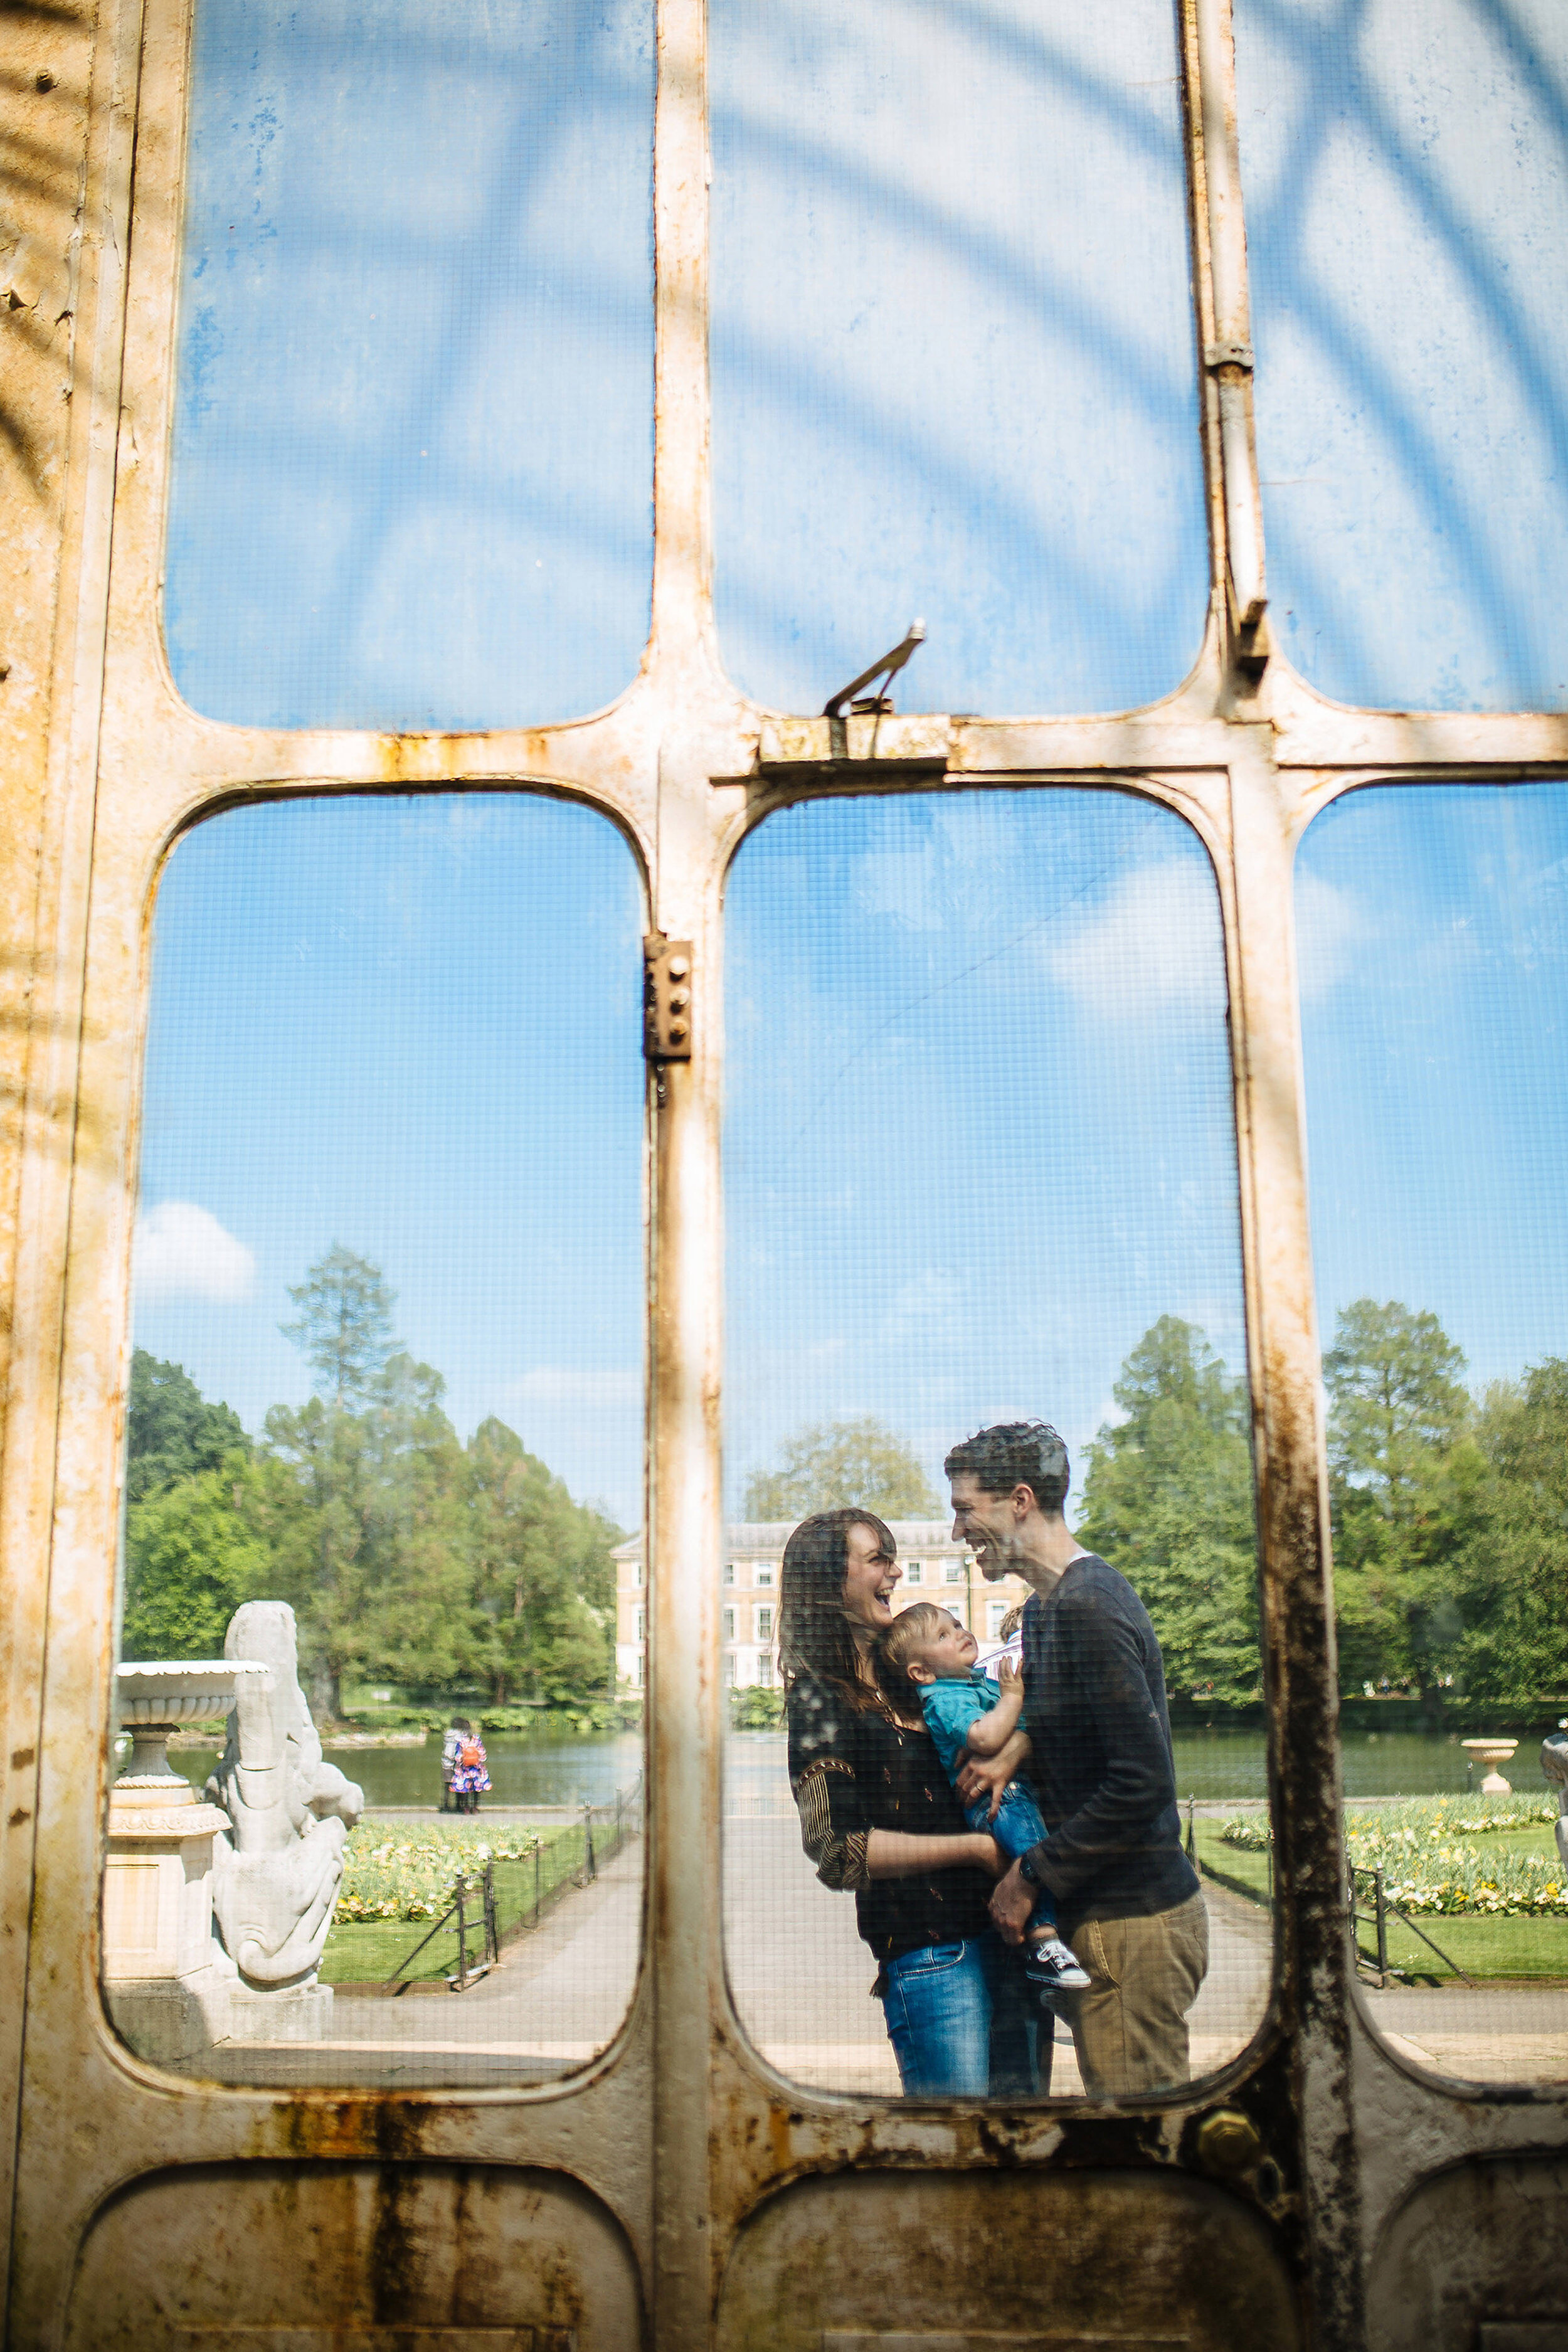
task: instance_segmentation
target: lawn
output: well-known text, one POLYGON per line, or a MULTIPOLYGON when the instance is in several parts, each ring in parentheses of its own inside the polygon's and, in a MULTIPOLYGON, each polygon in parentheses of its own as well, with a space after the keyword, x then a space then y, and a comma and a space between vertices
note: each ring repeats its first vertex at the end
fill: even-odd
MULTIPOLYGON (((1568 1919, 1519 1916, 1421 1916, 1421 1925, 1447 1956, 1477 1980, 1568 1979, 1568 1919)), ((1268 1897, 1268 1854, 1223 1843, 1219 1820, 1199 1820, 1194 1824, 1194 1845, 1202 1871, 1221 1885, 1263 1904, 1268 1897)), ((1388 1964, 1411 1977, 1450 1982, 1456 1980, 1427 1945, 1394 1915, 1387 1922, 1388 1964)), ((1549 1855, 1556 1852, 1550 1825, 1487 1833, 1485 1850, 1549 1855)), ((1363 1956, 1375 1966, 1374 1929, 1363 1921, 1357 1931, 1363 1956)), ((1371 1888, 1362 1881, 1363 1898, 1370 1904, 1371 1888)))
MULTIPOLYGON (((329 1933, 319 1976, 325 1984, 382 1982, 419 1947, 450 1898, 451 1881, 460 1867, 476 1889, 488 1847, 472 1827, 424 1824, 416 1831, 393 1832, 363 1825, 352 1835, 338 1916, 329 1933), (384 1888, 383 1902, 403 1916, 344 1917, 347 1904, 373 1901, 384 1888)), ((499 1829, 493 1834, 493 1880, 500 1936, 533 1916, 536 1890, 542 1906, 580 1870, 585 1854, 581 1825, 532 1830, 499 1829)), ((458 1970, 458 1946, 455 1925, 435 1935, 403 1974, 410 1983, 439 1981, 458 1970)), ((470 1932, 468 1946, 470 1961, 482 1955, 482 1933, 470 1932)), ((479 1915, 477 1898, 467 1906, 470 1921, 479 1915)))

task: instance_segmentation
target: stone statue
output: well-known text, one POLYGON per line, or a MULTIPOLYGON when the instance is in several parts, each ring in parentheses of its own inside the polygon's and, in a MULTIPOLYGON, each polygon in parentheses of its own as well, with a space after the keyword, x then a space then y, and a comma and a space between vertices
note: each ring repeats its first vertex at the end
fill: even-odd
POLYGON ((1568 1738, 1561 1732, 1548 1736, 1542 1744, 1542 1769, 1546 1779, 1556 1790, 1559 1810, 1555 1829, 1556 1844, 1564 1873, 1568 1875, 1568 1738))
POLYGON ((226 1659, 262 1662, 269 1673, 242 1677, 222 1759, 207 1784, 207 1798, 225 1811, 233 1828, 216 1841, 213 1861, 213 1910, 223 1945, 245 1980, 256 1987, 284 1988, 311 1981, 330 1927, 343 1868, 343 1846, 364 1807, 362 1790, 323 1759, 321 1742, 299 1682, 294 1612, 282 1601, 244 1603, 231 1621, 224 1643, 226 1659))

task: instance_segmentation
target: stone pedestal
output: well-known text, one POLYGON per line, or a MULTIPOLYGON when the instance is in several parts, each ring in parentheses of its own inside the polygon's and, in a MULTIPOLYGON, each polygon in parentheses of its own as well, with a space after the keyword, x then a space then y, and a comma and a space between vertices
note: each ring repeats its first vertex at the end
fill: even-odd
POLYGON ((140 2055, 155 2060, 184 2059, 211 2042, 228 1992, 225 1958, 214 1938, 212 1900, 214 1838, 229 1827, 221 1809, 200 1802, 188 1781, 166 1773, 136 1775, 117 1782, 111 1791, 103 1896, 103 1971, 108 2002, 116 2027, 140 2055))
POLYGON ((239 1687, 270 1682, 270 1670, 258 1661, 213 1661, 120 1667, 121 1717, 132 1733, 133 1749, 128 1771, 111 1789, 103 1895, 103 1975, 107 2003, 115 2027, 139 2056, 156 2062, 187 2061, 218 2042, 320 2040, 330 2029, 332 1992, 316 1983, 313 1968, 298 1982, 257 1990, 246 1982, 217 1935, 214 1912, 215 1852, 226 1856, 234 1823, 222 1807, 202 1801, 189 1782, 168 1768, 165 1743, 176 1723, 229 1713, 239 1687))

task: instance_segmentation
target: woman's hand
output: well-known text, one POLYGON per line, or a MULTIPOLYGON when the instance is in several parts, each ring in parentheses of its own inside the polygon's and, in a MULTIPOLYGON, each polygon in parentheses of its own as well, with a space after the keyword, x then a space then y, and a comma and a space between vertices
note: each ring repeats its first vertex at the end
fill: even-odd
POLYGON ((1013 1761, 1008 1748, 992 1759, 967 1758, 954 1784, 961 1801, 967 1809, 984 1796, 988 1800, 988 1819, 994 1819, 1013 1769, 1013 1761))

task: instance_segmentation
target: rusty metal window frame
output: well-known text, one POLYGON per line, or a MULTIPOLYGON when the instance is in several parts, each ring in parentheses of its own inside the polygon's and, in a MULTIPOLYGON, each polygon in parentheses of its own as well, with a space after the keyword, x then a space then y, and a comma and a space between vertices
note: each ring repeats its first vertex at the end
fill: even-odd
POLYGON ((1364 2258, 1374 2231, 1421 2173, 1488 2153, 1562 2135, 1568 2100, 1553 2090, 1494 2096, 1419 2076, 1376 2040, 1357 2009, 1344 1936, 1323 1446, 1305 1177, 1291 879, 1295 847, 1316 812, 1359 783, 1568 776, 1568 719, 1528 714, 1413 715, 1342 709, 1309 692, 1269 651, 1228 0, 1179 0, 1211 551, 1211 604, 1201 657, 1181 690, 1148 710, 1086 719, 908 718, 879 728, 762 712, 725 679, 711 617, 706 352, 707 149, 703 0, 660 0, 655 148, 656 466, 651 633, 637 678, 597 716, 530 730, 416 735, 238 729, 205 720, 179 701, 162 647, 160 616, 191 0, 102 0, 94 41, 75 305, 76 357, 42 905, 50 950, 33 1005, 43 1052, 17 1215, 27 1276, 16 1328, 27 1370, 7 1431, 6 1466, 49 1564, 17 1617, 27 1650, 15 1736, 35 1775, 30 1958, 11 1951, 0 1997, 14 2058, 25 1997, 26 2052, 16 2214, 26 2261, 17 2341, 50 2341, 85 2221, 124 2177, 159 2166, 354 2156, 542 2165, 572 2172, 616 2213, 643 2266, 660 2352, 707 2343, 722 2266, 748 2214, 781 2181, 847 2166, 1207 2165, 1195 2111, 1225 2100, 1250 2116, 1266 2158, 1231 2185, 1282 2228, 1323 2343, 1358 2341, 1364 2258), (1279 1897, 1275 1997, 1257 2042, 1220 2077, 1121 2122, 1064 2107, 940 2111, 784 2087, 745 2044, 725 1988, 719 1895, 721 1212, 718 1125, 724 873, 742 837, 773 808, 805 795, 1090 783, 1157 798, 1197 829, 1218 876, 1229 986, 1279 1897), (648 1084, 647 1562, 651 1814, 643 1964, 632 2012, 613 2047, 584 2074, 536 2091, 298 2094, 171 2084, 112 2039, 97 1992, 100 1822, 103 1792, 67 1768, 68 1737, 107 1721, 116 1469, 129 1321, 130 1213, 152 891, 168 845, 198 818, 252 797, 503 786, 574 796, 609 815, 640 858, 654 930, 694 945, 691 1054, 648 1084), (58 2129, 50 2071, 67 2063, 86 2131, 58 2129))

